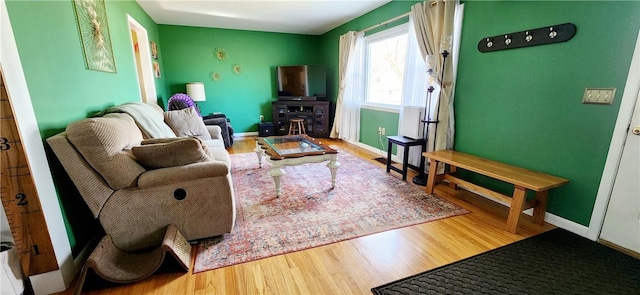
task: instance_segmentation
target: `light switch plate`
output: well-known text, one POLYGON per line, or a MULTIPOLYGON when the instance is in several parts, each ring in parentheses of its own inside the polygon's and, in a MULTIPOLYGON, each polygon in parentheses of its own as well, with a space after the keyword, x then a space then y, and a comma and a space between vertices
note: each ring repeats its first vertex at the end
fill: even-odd
POLYGON ((582 104, 602 104, 611 105, 615 96, 616 88, 585 88, 582 104))

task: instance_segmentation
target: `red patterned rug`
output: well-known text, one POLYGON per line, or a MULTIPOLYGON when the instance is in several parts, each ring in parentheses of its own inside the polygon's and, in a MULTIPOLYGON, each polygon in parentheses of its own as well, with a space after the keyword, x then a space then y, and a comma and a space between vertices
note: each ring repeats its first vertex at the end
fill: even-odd
POLYGON ((450 202, 425 194, 424 187, 407 183, 394 176, 387 174, 383 168, 363 160, 344 151, 339 151, 338 161, 341 165, 337 172, 336 187, 332 190, 330 172, 325 163, 308 164, 283 168, 286 174, 282 176, 282 196, 275 199, 275 184, 268 172, 272 165, 263 162, 263 168, 258 168, 256 153, 232 154, 231 158, 237 210, 236 225, 230 234, 200 241, 197 246, 197 253, 193 272, 195 273, 333 243, 385 231, 468 213, 468 211, 450 202))

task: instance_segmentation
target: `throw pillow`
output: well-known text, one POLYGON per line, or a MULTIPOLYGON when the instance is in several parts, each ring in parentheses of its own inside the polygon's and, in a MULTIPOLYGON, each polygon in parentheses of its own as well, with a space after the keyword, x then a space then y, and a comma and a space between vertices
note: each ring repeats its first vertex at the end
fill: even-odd
POLYGON ((180 110, 168 111, 164 113, 164 119, 166 124, 174 131, 177 136, 195 136, 203 140, 210 140, 211 137, 202 119, 194 108, 186 108, 180 110))
POLYGON ((211 161, 212 159, 203 148, 201 141, 195 138, 184 138, 162 143, 145 144, 133 147, 131 151, 141 165, 149 169, 164 168, 178 166, 207 161, 211 161))
POLYGON ((184 136, 186 137, 165 138, 157 138, 145 139, 140 142, 140 145, 156 144, 163 143, 170 143, 179 140, 189 139, 189 138, 197 140, 201 145, 205 153, 209 154, 209 152, 207 144, 201 139, 197 137, 193 136, 184 136))

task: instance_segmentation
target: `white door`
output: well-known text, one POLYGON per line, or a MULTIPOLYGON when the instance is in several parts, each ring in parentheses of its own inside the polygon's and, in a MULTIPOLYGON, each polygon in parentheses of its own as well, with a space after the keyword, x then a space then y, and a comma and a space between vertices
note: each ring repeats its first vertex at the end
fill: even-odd
POLYGON ((640 99, 638 99, 640 89, 635 89, 636 102, 630 124, 627 133, 625 142, 606 213, 601 233, 600 234, 600 239, 608 241, 635 252, 640 253, 640 99))

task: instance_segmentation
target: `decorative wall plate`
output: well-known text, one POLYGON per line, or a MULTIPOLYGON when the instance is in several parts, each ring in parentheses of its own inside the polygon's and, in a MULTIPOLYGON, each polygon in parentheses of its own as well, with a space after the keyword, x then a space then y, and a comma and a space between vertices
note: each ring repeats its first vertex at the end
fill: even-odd
POLYGON ((214 52, 215 57, 220 61, 224 61, 226 59, 227 55, 226 50, 222 48, 216 48, 214 52))
POLYGON ((221 74, 217 72, 212 72, 210 75, 211 80, 217 82, 221 79, 221 74))
POLYGON ((240 74, 241 74, 241 66, 238 64, 234 64, 232 67, 232 72, 237 75, 240 74))

